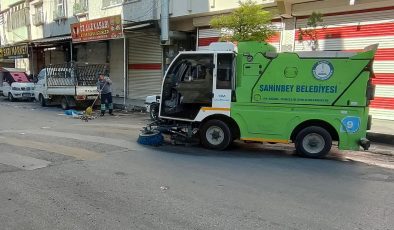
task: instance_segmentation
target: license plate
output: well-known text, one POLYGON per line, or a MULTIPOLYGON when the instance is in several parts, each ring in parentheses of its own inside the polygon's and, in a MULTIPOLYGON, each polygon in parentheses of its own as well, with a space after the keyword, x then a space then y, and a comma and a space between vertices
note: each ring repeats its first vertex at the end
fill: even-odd
POLYGON ((88 100, 92 100, 96 99, 97 96, 88 96, 87 98, 88 100))
POLYGON ((25 97, 31 97, 31 94, 27 93, 23 93, 22 96, 25 97))

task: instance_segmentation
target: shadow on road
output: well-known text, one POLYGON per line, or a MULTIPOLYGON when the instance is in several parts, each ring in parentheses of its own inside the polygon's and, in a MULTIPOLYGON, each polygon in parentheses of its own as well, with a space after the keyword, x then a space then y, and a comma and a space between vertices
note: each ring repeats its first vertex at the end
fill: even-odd
POLYGON ((301 157, 296 154, 293 144, 280 144, 258 143, 244 143, 240 141, 236 141, 229 149, 223 151, 219 151, 206 149, 199 145, 172 145, 167 143, 162 146, 158 147, 146 147, 153 150, 167 153, 168 154, 177 154, 193 156, 208 157, 231 158, 245 158, 243 159, 252 158, 258 159, 271 158, 292 158, 309 160, 320 161, 324 160, 339 161, 347 161, 342 153, 340 153, 334 146, 327 158, 321 159, 310 159, 301 157))

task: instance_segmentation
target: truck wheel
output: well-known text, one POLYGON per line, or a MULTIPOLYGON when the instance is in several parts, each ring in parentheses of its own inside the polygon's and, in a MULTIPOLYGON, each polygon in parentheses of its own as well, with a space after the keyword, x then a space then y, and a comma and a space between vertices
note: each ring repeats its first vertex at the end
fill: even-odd
POLYGON ((41 93, 39 96, 39 101, 42 107, 46 107, 47 105, 47 103, 45 99, 41 93))
POLYGON ((295 142, 296 152, 302 156, 312 158, 322 158, 328 154, 331 148, 332 144, 332 138, 328 131, 323 128, 316 126, 311 126, 303 129, 297 134, 295 142))
POLYGON ((232 136, 231 131, 228 125, 224 122, 220 120, 209 120, 202 125, 200 129, 200 139, 203 146, 207 148, 219 150, 223 150, 225 149, 230 145, 232 140, 232 136))
POLYGON ((158 118, 159 108, 159 104, 157 103, 152 103, 150 106, 150 117, 152 121, 156 121, 158 118))
POLYGON ((9 101, 11 102, 15 101, 15 99, 12 94, 13 93, 9 93, 8 96, 9 101))
POLYGON ((68 110, 70 107, 68 101, 66 97, 62 97, 61 102, 61 108, 64 110, 68 110))

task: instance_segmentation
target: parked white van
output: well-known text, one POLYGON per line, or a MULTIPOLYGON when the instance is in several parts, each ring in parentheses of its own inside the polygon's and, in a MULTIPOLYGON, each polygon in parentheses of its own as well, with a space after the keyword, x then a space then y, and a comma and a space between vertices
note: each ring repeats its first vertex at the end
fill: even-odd
POLYGON ((1 89, 3 96, 8 97, 9 101, 22 100, 30 100, 30 101, 34 100, 34 83, 29 80, 26 74, 23 69, 7 68, 0 68, 0 75, 1 89))

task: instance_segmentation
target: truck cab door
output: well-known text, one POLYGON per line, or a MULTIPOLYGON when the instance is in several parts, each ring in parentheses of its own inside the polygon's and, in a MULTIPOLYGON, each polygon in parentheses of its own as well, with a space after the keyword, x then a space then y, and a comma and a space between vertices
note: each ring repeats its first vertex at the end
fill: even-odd
POLYGON ((36 83, 35 84, 34 95, 36 100, 38 101, 39 100, 39 96, 41 93, 44 97, 45 98, 47 97, 46 92, 46 73, 45 69, 41 70, 37 77, 38 78, 36 83))
POLYGON ((230 53, 216 53, 215 56, 215 66, 213 82, 213 93, 212 108, 219 108, 225 111, 229 110, 231 105, 233 78, 234 80, 234 65, 233 67, 234 54, 230 53))

